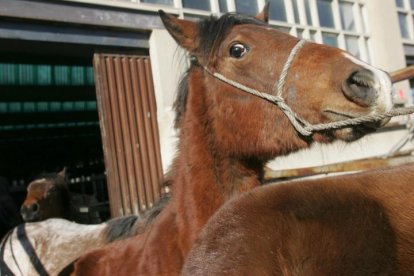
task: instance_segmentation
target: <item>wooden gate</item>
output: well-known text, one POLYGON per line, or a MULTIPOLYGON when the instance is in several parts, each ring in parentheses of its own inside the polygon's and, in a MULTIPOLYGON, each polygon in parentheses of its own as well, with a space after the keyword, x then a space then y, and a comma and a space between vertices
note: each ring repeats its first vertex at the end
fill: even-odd
POLYGON ((112 217, 130 214, 137 214, 146 209, 150 208, 154 202, 158 200, 160 196, 162 177, 162 170, 156 109, 156 105, 149 57, 106 54, 94 54, 94 62, 98 109, 103 143, 110 207, 112 217))

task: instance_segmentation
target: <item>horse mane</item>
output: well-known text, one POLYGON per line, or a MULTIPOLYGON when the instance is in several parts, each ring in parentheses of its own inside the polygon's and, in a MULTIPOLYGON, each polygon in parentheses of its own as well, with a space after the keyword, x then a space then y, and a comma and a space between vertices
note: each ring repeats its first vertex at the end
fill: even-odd
POLYGON ((121 217, 112 219, 105 223, 107 224, 106 237, 107 241, 110 242, 126 238, 130 236, 130 232, 133 226, 139 217, 135 215, 128 215, 130 216, 121 217))
MULTIPOLYGON (((198 23, 198 31, 199 47, 196 53, 194 53, 195 56, 200 55, 208 57, 207 62, 210 65, 212 61, 211 59, 221 42, 232 28, 237 25, 245 24, 264 25, 265 23, 253 17, 234 13, 227 13, 219 18, 211 16, 203 20, 198 23)), ((174 124, 175 128, 180 128, 181 120, 185 112, 188 94, 188 80, 189 74, 194 67, 198 64, 196 60, 192 59, 189 69, 184 73, 179 83, 177 91, 177 95, 173 105, 174 110, 176 114, 174 124)))
POLYGON ((112 242, 117 240, 121 240, 135 235, 139 233, 144 230, 147 226, 151 224, 164 208, 170 199, 170 195, 163 195, 154 205, 153 207, 146 212, 141 216, 131 215, 112 219, 107 222, 107 227, 105 235, 108 242, 112 242))

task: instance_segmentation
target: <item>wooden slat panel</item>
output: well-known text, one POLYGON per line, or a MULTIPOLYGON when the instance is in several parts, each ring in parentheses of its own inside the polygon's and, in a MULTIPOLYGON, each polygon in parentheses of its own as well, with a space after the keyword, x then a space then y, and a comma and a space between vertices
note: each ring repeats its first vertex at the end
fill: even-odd
POLYGON ((136 214, 150 207, 160 196, 162 173, 158 128, 156 118, 156 106, 149 63, 149 59, 145 57, 96 54, 94 60, 95 60, 98 106, 107 172, 108 189, 112 216, 131 214, 136 214))

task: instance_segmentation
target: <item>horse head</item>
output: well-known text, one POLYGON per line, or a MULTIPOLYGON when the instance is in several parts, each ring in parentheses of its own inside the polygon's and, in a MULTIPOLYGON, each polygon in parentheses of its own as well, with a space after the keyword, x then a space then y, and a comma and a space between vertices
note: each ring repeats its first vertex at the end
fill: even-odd
POLYGON ((69 200, 69 193, 66 181, 66 169, 63 169, 61 172, 52 174, 47 174, 40 177, 29 183, 27 190, 27 195, 21 207, 20 212, 24 221, 29 222, 39 221, 57 217, 64 218, 68 218, 69 200))
MULTIPOLYGON (((161 18, 168 31, 180 46, 186 50, 191 58, 189 73, 194 77, 187 80, 190 87, 196 82, 205 87, 203 95, 185 95, 177 98, 187 102, 202 98, 207 108, 203 111, 208 119, 207 124, 211 124, 211 132, 215 137, 215 146, 233 156, 244 157, 258 156, 265 160, 309 146, 312 141, 329 142, 338 139, 346 141, 353 141, 385 124, 389 119, 339 128, 313 132, 311 136, 305 136, 297 132, 281 109, 273 103, 245 92, 242 87, 247 87, 266 95, 279 96, 294 114, 312 124, 330 123, 389 111, 392 107, 390 78, 386 73, 357 59, 348 53, 340 49, 307 41, 301 41, 297 38, 277 30, 267 24, 268 14, 266 9, 254 18, 230 13, 218 18, 211 17, 198 23, 177 18, 160 11, 161 18), (277 87, 283 81, 282 90, 277 87), (285 66, 290 61, 287 72, 285 66), (283 72, 287 74, 282 78, 283 72)), ((185 102, 178 105, 179 114, 186 112, 185 102)))

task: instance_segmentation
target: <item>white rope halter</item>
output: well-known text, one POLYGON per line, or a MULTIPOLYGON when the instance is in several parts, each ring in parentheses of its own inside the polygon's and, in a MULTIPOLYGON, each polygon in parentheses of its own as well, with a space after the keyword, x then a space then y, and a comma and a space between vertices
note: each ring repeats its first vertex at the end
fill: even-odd
POLYGON ((285 102, 282 96, 287 75, 290 67, 296 55, 306 42, 305 40, 299 40, 292 49, 284 65, 277 84, 277 96, 268 93, 264 93, 227 78, 219 73, 212 71, 206 67, 202 66, 204 70, 216 78, 230 85, 243 91, 267 100, 277 105, 287 117, 291 123, 300 134, 304 136, 309 136, 313 134, 313 132, 331 129, 335 129, 353 125, 357 125, 368 122, 379 121, 385 118, 409 114, 414 113, 414 106, 410 107, 395 109, 385 113, 374 114, 327 123, 317 124, 312 124, 297 115, 285 102))

